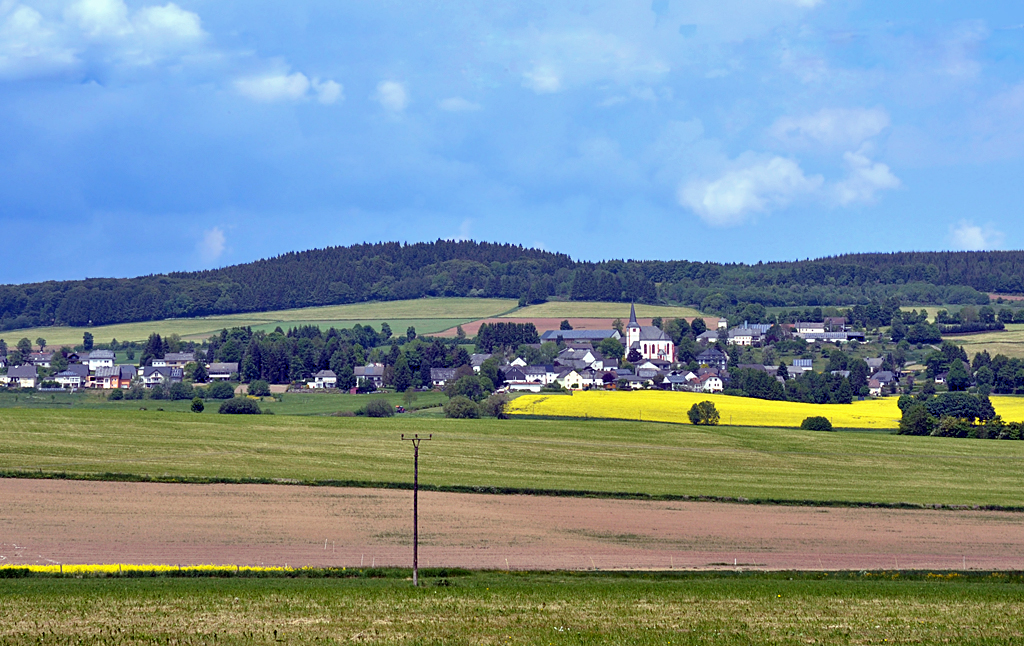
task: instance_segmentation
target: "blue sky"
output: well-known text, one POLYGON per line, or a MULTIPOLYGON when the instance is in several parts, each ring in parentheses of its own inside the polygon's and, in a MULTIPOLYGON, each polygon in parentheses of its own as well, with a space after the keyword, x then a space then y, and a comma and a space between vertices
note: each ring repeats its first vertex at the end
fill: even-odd
POLYGON ((8 236, 2 282, 141 274, 222 266, 301 249, 370 241, 469 238, 537 246, 583 259, 642 258, 755 262, 867 251, 1022 248, 1018 221, 1024 189, 1024 5, 1018 2, 775 0, 676 0, 471 3, 181 0, 167 4, 117 0, 0 0, 0 224, 8 236))

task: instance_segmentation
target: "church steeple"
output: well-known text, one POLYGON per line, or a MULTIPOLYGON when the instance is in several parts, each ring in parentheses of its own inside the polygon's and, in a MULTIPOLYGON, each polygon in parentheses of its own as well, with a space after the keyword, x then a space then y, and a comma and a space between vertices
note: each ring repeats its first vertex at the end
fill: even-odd
POLYGON ((629 323, 629 327, 639 327, 636 317, 635 311, 635 307, 633 303, 631 303, 631 310, 629 323))

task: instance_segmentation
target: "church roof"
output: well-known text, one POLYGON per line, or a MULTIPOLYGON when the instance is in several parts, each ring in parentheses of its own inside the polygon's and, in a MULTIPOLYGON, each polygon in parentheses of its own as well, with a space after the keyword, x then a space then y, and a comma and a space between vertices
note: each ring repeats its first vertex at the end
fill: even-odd
POLYGON ((630 327, 639 327, 636 317, 635 310, 635 305, 631 302, 631 310, 629 324, 630 327))
POLYGON ((639 340, 644 341, 670 341, 671 337, 658 327, 654 326, 640 326, 640 331, 639 340))

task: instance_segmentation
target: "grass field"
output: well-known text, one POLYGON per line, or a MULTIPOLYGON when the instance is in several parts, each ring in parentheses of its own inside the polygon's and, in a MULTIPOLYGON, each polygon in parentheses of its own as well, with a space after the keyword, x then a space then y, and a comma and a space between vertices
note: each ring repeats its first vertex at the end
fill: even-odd
MULTIPOLYGON (((863 400, 846 405, 836 404, 822 405, 687 392, 653 391, 584 391, 569 395, 523 395, 512 401, 508 410, 511 414, 656 421, 688 424, 687 412, 695 403, 711 400, 721 415, 720 423, 732 425, 798 427, 805 418, 812 416, 826 416, 836 428, 892 430, 898 427, 901 414, 895 397, 863 400)), ((1024 398, 1008 396, 992 396, 991 401, 1004 421, 1024 421, 1024 398)))
POLYGON ((1024 639, 1023 589, 1018 579, 1001 574, 975 577, 926 575, 903 581, 896 573, 865 573, 861 575, 741 574, 590 574, 477 572, 441 577, 430 571, 419 589, 399 578, 298 579, 183 579, 151 578, 70 579, 30 578, 6 580, 0 588, 0 644, 104 644, 330 644, 348 642, 415 644, 671 645, 688 644, 1008 644, 1024 639))
MULTIPOLYGON (((159 409, 169 412, 190 412, 191 400, 129 400, 109 401, 105 390, 87 390, 74 393, 18 393, 0 392, 0 409, 15 408, 70 410, 97 410, 136 411, 142 408, 152 411, 159 409)), ((282 394, 280 402, 268 397, 263 399, 260 404, 262 410, 271 410, 274 414, 293 415, 328 415, 332 413, 358 410, 374 399, 385 399, 394 405, 405 405, 405 394, 379 393, 363 395, 353 395, 344 393, 304 392, 282 394)), ((441 392, 416 393, 409 409, 441 406, 448 399, 441 392)), ((205 402, 204 415, 217 414, 221 401, 210 399, 205 402)))
POLYGON ((418 333, 434 333, 468 321, 499 315, 515 308, 518 304, 515 300, 470 298, 428 298, 414 300, 377 302, 183 319, 173 319, 82 328, 74 327, 47 327, 5 331, 0 334, 12 347, 19 338, 45 338, 50 346, 81 344, 84 331, 92 332, 97 343, 107 343, 114 337, 120 341, 144 341, 153 332, 166 336, 175 332, 184 338, 202 339, 226 327, 249 326, 272 331, 279 324, 283 329, 302 324, 314 324, 323 327, 353 327, 356 323, 373 324, 378 330, 381 322, 387 321, 396 334, 403 334, 409 325, 416 327, 418 333))
POLYGON ((979 352, 987 350, 991 356, 1001 354, 1013 358, 1024 358, 1024 324, 1008 324, 1005 330, 968 335, 950 336, 945 336, 944 340, 949 341, 962 346, 971 359, 979 352))
POLYGON ((345 480, 370 483, 411 482, 411 457, 408 445, 398 440, 401 433, 433 433, 434 439, 421 450, 420 482, 430 486, 517 488, 792 500, 1024 506, 1024 442, 900 436, 874 433, 818 433, 793 429, 695 426, 634 422, 530 419, 496 420, 453 420, 407 416, 384 419, 327 417, 228 416, 146 411, 74 411, 7 409, 0 411, 0 469, 88 474, 121 473, 198 478, 277 478, 304 481, 345 480))
MULTIPOLYGON (((621 318, 624 322, 629 320, 630 307, 628 303, 588 302, 578 301, 552 301, 519 309, 504 316, 518 318, 570 318, 574 317, 587 318, 621 318)), ((637 316, 642 318, 659 316, 667 318, 702 316, 699 312, 693 308, 640 304, 635 305, 637 316)))

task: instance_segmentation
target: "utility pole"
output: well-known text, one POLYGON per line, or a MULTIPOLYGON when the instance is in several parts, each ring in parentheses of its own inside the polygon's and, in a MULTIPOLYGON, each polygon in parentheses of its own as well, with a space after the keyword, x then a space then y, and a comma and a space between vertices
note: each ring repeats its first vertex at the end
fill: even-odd
POLYGON ((432 439, 432 433, 425 438, 423 438, 416 434, 408 438, 403 433, 401 436, 402 441, 410 441, 414 448, 414 471, 413 526, 413 583, 414 587, 418 586, 418 456, 419 446, 422 441, 426 441, 432 439))

